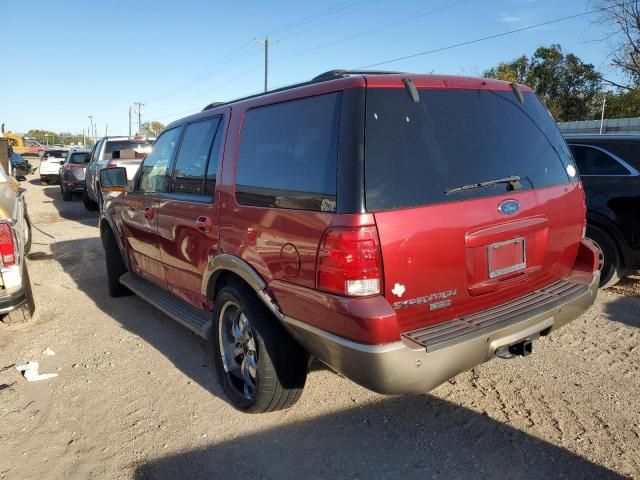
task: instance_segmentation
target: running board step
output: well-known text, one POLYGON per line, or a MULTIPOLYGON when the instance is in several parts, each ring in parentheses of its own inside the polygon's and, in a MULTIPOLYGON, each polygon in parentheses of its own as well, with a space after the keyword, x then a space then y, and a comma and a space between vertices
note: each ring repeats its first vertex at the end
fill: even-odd
POLYGON ((167 291, 147 280, 133 273, 127 272, 120 277, 120 283, 129 289, 137 295, 179 323, 203 338, 207 338, 211 329, 212 321, 212 313, 197 309, 191 305, 167 291))

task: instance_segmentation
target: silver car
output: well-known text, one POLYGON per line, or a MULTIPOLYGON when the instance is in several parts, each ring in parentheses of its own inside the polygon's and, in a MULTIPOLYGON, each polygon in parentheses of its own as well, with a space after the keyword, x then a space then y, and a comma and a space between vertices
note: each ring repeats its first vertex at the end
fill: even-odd
POLYGON ((133 179, 145 155, 150 151, 154 139, 142 137, 103 137, 93 146, 85 178, 86 186, 82 198, 86 208, 93 211, 97 210, 102 197, 100 187, 100 170, 104 168, 124 167, 127 171, 127 178, 133 179))

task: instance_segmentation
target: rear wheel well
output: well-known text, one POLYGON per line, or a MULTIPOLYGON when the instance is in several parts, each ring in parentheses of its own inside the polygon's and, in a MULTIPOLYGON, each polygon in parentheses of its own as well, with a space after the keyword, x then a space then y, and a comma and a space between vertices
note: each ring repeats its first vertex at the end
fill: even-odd
POLYGON ((240 276, 229 270, 222 270, 213 274, 207 287, 207 297, 213 301, 216 297, 219 291, 227 285, 234 283, 241 283, 253 290, 248 283, 243 280, 240 276))

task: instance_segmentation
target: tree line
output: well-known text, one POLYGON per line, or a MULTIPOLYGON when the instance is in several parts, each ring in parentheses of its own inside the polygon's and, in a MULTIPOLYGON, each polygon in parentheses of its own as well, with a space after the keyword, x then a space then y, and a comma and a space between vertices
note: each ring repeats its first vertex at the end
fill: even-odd
MULTIPOLYGON (((84 139, 82 134, 67 132, 56 132, 47 130, 35 129, 31 129, 26 134, 27 137, 35 140, 41 143, 51 145, 56 144, 73 145, 92 144, 95 139, 86 137, 84 139)), ((141 126, 141 132, 135 133, 149 137, 156 137, 165 127, 162 123, 155 121, 143 122, 141 126)))

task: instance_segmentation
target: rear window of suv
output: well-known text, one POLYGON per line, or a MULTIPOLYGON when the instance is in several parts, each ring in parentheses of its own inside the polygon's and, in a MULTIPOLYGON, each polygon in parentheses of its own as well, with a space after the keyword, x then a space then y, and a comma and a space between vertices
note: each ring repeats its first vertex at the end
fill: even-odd
POLYGON ((548 112, 534 94, 525 93, 522 105, 512 91, 445 89, 419 89, 420 102, 415 104, 405 89, 368 89, 367 94, 365 145, 365 182, 367 211, 376 211, 441 203, 502 194, 510 187, 503 183, 484 187, 461 190, 447 194, 449 190, 466 185, 518 176, 523 189, 541 188, 566 183, 572 179, 567 172, 575 174, 572 157, 565 142, 548 112))
POLYGON ((114 157, 113 153, 123 150, 133 150, 138 153, 145 154, 151 151, 152 140, 141 141, 121 140, 107 141, 103 153, 103 160, 109 160, 114 157))
POLYGON ((339 125, 340 126, 341 93, 332 93, 256 108, 248 111, 243 122, 237 163, 236 194, 237 201, 244 205, 324 211, 336 211, 336 187, 339 125))

